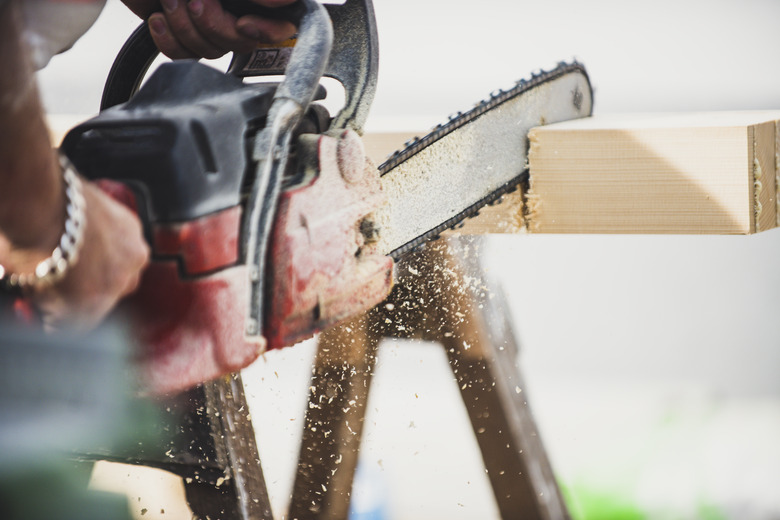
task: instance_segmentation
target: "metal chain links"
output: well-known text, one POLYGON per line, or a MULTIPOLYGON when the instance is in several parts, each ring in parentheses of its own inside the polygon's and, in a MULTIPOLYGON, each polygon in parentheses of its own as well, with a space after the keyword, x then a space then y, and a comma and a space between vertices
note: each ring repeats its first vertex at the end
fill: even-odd
POLYGON ((23 290, 50 286, 64 277, 67 272, 77 261, 84 238, 84 231, 86 224, 85 212, 86 204, 83 194, 83 186, 72 164, 64 155, 60 154, 59 160, 63 178, 66 203, 66 215, 63 233, 58 244, 49 257, 39 262, 33 273, 20 274, 7 272, 4 266, 0 265, 0 288, 23 290))

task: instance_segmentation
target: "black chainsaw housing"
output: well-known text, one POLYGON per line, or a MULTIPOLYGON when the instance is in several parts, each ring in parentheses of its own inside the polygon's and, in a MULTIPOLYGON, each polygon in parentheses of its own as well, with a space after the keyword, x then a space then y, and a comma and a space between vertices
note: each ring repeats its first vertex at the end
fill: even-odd
MULTIPOLYGON (((145 224, 190 221, 240 204, 244 185, 251 182, 255 167, 249 147, 255 134, 262 129, 276 89, 276 83, 245 84, 240 79, 194 61, 164 63, 129 102, 105 110, 96 117, 72 129, 64 139, 62 148, 81 174, 90 179, 108 179, 125 183, 133 189, 139 201, 139 213, 145 224)), ((302 122, 298 132, 323 132, 329 122, 326 110, 318 104, 302 122)))

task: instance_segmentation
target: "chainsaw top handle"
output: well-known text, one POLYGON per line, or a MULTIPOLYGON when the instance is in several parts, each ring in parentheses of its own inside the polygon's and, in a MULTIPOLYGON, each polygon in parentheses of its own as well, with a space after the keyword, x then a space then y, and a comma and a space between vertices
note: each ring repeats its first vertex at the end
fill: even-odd
MULTIPOLYGON (((146 72, 159 53, 150 32, 148 24, 144 22, 138 26, 120 51, 109 74, 105 84, 100 106, 101 111, 129 100, 139 88, 146 72)), ((219 0, 224 9, 237 17, 252 15, 274 20, 289 21, 299 28, 306 15, 310 10, 305 0, 298 0, 291 4, 275 8, 266 7, 249 0, 219 0)))
MULTIPOLYGON (((329 4, 324 6, 329 13, 334 32, 333 48, 324 76, 336 79, 345 89, 345 103, 332 124, 332 128, 350 128, 362 135, 376 89, 378 70, 378 40, 372 0, 345 0, 344 4, 329 4)), ((147 24, 143 23, 135 30, 122 47, 111 68, 106 81, 100 106, 101 110, 126 102, 137 92, 148 70, 159 53, 149 32, 147 24)), ((239 77, 278 76, 285 74, 285 70, 276 66, 282 62, 280 49, 259 48, 249 54, 234 54, 228 72, 239 77)), ((231 12, 257 14, 270 18, 292 20, 297 26, 304 15, 301 2, 278 8, 265 8, 249 0, 221 0, 231 12)))

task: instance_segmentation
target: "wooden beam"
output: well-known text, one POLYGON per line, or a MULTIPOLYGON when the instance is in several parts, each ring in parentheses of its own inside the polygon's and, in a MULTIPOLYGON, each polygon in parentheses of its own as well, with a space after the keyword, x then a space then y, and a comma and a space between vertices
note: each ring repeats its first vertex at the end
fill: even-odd
POLYGON ((777 227, 777 158, 780 111, 737 112, 602 116, 534 128, 529 135, 531 144, 529 158, 531 179, 525 212, 529 231, 545 233, 663 233, 702 234, 748 234, 777 227))

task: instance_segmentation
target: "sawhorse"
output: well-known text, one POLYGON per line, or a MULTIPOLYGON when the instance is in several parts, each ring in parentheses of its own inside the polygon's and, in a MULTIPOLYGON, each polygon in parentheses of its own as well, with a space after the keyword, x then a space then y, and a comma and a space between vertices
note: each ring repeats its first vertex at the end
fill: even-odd
POLYGON ((387 301, 365 314, 322 334, 319 339, 310 397, 289 518, 301 520, 347 519, 354 472, 357 466, 362 428, 378 346, 382 338, 414 338, 440 343, 445 350, 456 379, 476 437, 501 516, 505 519, 565 519, 569 516, 525 398, 525 387, 517 367, 518 346, 512 328, 507 307, 500 289, 486 280, 478 261, 479 238, 438 241, 408 257, 397 267, 397 284, 387 301))
MULTIPOLYGON (((526 401, 525 387, 517 367, 518 348, 501 289, 487 281, 478 263, 479 238, 440 240, 405 258, 397 267, 397 283, 388 299, 370 311, 320 335, 295 481, 287 518, 301 520, 345 520, 348 516, 353 480, 358 461, 363 422, 379 343, 385 338, 414 338, 439 343, 445 350, 473 428, 502 519, 558 520, 570 518, 526 401)), ((236 375, 203 385, 164 404, 175 434, 170 443, 131 462, 160 467, 181 475, 194 517, 203 520, 273 520, 241 378, 236 375)))

